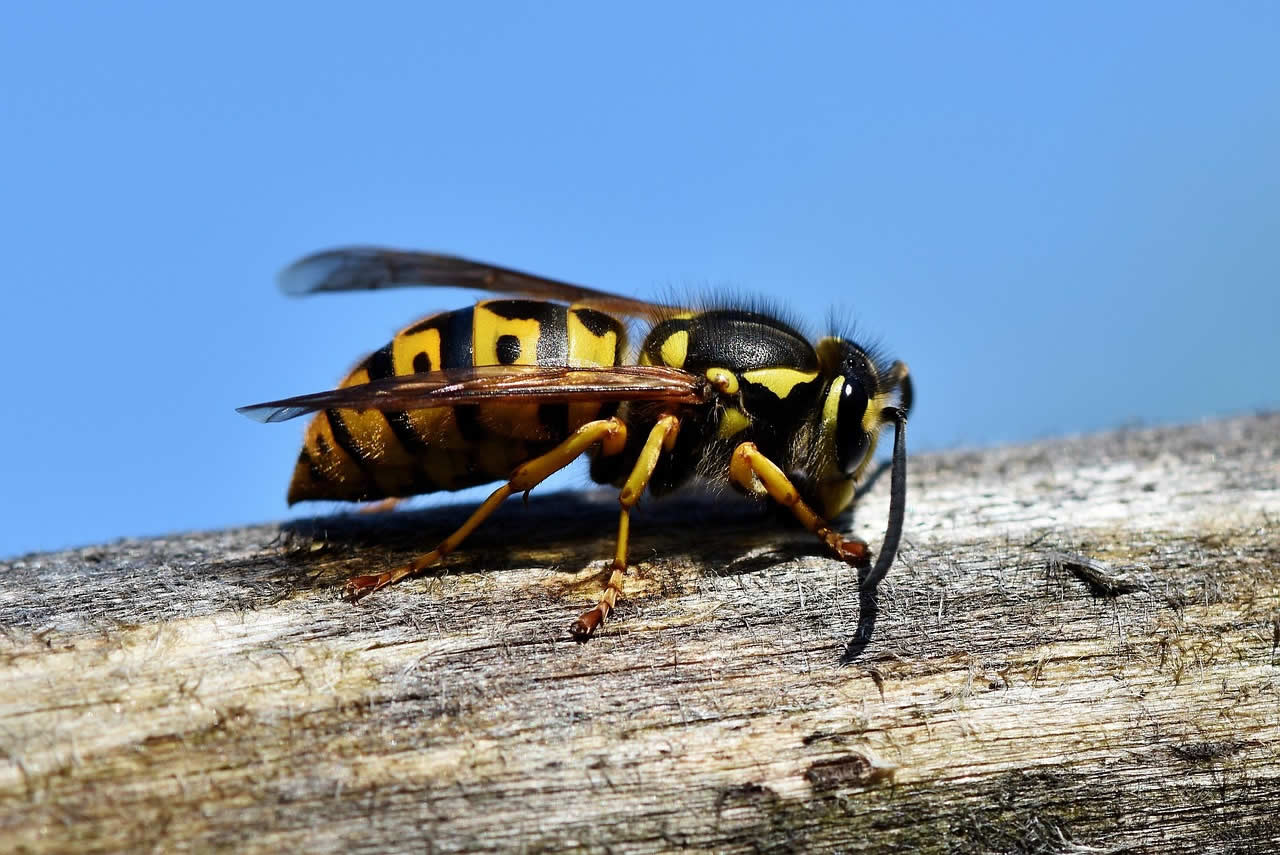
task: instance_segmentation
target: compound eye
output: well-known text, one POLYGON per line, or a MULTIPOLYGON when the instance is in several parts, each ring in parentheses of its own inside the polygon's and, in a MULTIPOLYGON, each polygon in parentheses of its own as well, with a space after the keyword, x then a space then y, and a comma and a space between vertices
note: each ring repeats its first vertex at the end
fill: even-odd
POLYGON ((863 420, 868 404, 868 397, 861 383, 853 378, 845 378, 837 411, 836 440, 837 465, 843 474, 851 476, 860 464, 867 448, 868 438, 863 426, 863 420))

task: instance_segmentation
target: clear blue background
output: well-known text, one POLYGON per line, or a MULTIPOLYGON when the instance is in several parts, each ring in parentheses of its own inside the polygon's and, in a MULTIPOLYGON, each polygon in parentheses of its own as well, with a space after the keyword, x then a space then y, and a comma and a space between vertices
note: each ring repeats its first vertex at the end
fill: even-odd
POLYGON ((769 3, 647 4, 629 13, 595 4, 207 4, 10 4, 0 28, 0 227, 5 255, 1 345, 8 376, 0 435, 3 510, 0 555, 143 534, 279 518, 303 423, 261 426, 234 414, 235 405, 329 387, 359 357, 414 317, 471 301, 471 293, 410 291, 288 299, 274 290, 274 273, 300 254, 337 244, 374 243, 451 251, 641 296, 720 285, 780 296, 818 330, 834 305, 912 366, 918 385, 914 448, 978 446, 1141 423, 1178 422, 1276 405, 1280 300, 1280 7, 1268 3, 918 5, 909 10, 833 4, 785 14, 769 3))

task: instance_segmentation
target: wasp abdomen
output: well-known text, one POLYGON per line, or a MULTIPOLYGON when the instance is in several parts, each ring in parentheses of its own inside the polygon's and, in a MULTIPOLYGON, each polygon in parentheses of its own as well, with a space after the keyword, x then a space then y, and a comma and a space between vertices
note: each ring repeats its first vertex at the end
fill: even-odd
MULTIPOLYGON (((474 404, 405 411, 331 409, 318 413, 309 425, 288 492, 289 503, 314 499, 361 501, 457 489, 506 478, 516 466, 563 439, 580 425, 599 416, 606 405, 582 404, 474 404)), ((431 316, 399 332, 389 343, 361 361, 339 386, 347 387, 393 376, 486 365, 544 365, 607 366, 619 364, 625 351, 625 329, 621 321, 593 309, 537 300, 506 299, 482 301, 473 307, 431 316)))

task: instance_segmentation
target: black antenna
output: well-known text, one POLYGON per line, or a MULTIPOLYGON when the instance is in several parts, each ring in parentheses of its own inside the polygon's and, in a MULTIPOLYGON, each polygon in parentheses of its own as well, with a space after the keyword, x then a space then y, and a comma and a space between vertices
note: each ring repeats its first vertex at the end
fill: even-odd
MULTIPOLYGON (((906 415, 903 410, 895 407, 886 407, 882 410, 880 418, 882 425, 894 424, 895 436, 892 458, 891 492, 889 518, 884 540, 877 561, 860 585, 860 592, 874 592, 894 562, 901 537, 905 513, 906 483, 906 415)), ((909 403, 910 391, 906 395, 909 403)))

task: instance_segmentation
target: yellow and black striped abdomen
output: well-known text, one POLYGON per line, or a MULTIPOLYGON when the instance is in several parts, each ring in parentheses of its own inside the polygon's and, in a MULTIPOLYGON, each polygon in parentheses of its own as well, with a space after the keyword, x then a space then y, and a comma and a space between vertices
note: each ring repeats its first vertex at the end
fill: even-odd
MULTIPOLYGON (((314 499, 361 501, 457 489, 507 478, 514 467, 562 439, 581 424, 599 416, 602 407, 594 404, 500 405, 485 404, 391 412, 342 410, 321 411, 309 424, 288 493, 289 503, 314 499)), ((401 331, 389 343, 363 360, 340 384, 344 387, 392 376, 483 365, 563 365, 586 366, 618 364, 625 351, 625 327, 616 318, 588 308, 541 301, 504 299, 483 301, 473 307, 429 317, 401 331)))

